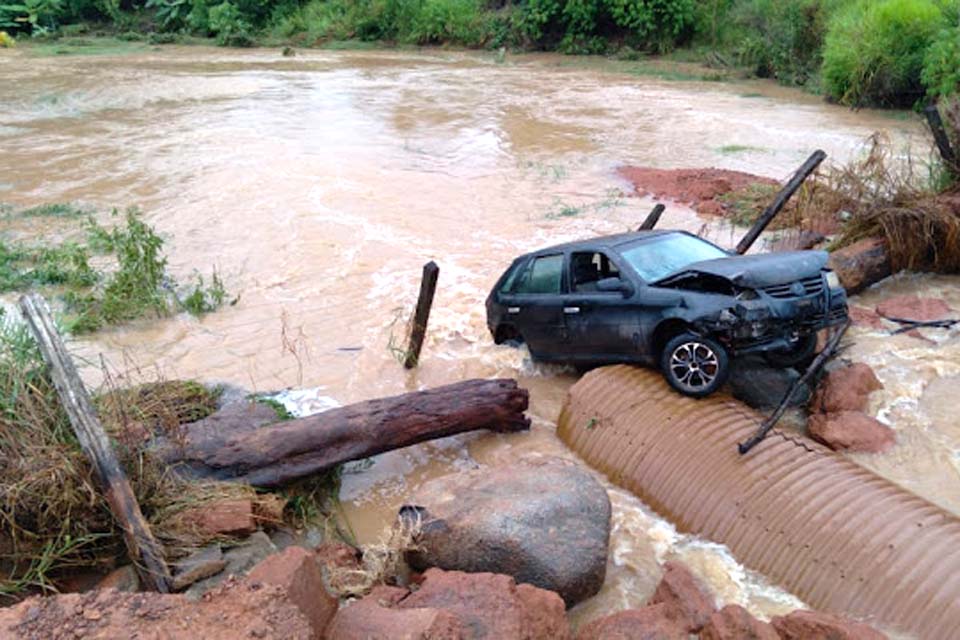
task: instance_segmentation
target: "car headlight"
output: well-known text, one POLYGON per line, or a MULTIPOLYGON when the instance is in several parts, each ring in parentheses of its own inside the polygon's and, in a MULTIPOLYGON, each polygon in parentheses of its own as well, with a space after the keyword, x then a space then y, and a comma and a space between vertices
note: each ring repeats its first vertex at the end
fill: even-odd
POLYGON ((826 271, 826 280, 827 284, 830 289, 837 289, 842 287, 841 283, 839 278, 834 271, 826 271))

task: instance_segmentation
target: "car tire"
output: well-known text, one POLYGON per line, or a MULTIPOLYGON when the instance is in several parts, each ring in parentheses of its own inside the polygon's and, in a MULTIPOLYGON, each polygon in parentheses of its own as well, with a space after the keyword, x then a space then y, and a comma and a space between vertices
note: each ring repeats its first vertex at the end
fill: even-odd
POLYGON ((692 333, 684 332, 674 337, 667 342, 661 354, 660 361, 661 370, 668 383, 681 394, 696 398, 708 396, 724 384, 729 374, 729 357, 722 345, 710 338, 698 336, 692 333))
POLYGON ((805 370, 816 356, 817 339, 817 335, 814 333, 799 338, 794 346, 788 349, 784 349, 765 352, 764 357, 765 361, 771 366, 775 368, 787 368, 794 367, 805 370))

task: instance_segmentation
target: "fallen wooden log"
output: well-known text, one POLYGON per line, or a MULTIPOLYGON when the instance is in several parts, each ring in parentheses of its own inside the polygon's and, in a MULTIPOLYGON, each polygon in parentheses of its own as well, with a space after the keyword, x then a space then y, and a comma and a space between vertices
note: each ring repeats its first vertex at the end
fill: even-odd
POLYGON ((244 482, 259 487, 274 487, 333 468, 339 464, 430 440, 479 429, 506 432, 527 430, 531 423, 524 413, 528 406, 528 392, 509 379, 470 380, 429 390, 357 403, 310 416, 243 431, 227 438, 203 429, 192 430, 188 424, 178 443, 162 443, 155 453, 169 463, 182 463, 184 470, 197 476, 244 482))
POLYGON ((638 229, 638 231, 650 230, 654 229, 665 209, 665 205, 659 202, 651 211, 638 229))

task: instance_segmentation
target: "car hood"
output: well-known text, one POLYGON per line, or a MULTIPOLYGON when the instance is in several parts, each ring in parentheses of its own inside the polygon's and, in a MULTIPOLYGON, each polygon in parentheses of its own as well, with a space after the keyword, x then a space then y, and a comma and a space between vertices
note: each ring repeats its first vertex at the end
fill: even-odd
POLYGON ((680 271, 665 278, 660 283, 671 280, 682 274, 693 273, 708 274, 724 278, 739 286, 753 288, 758 288, 787 283, 817 275, 826 267, 828 255, 825 251, 797 251, 743 256, 734 256, 692 263, 680 271))

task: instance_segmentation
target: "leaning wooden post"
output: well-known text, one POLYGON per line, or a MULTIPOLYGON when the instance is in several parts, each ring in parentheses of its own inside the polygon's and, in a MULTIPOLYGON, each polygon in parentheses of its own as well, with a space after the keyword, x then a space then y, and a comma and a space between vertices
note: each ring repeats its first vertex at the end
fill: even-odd
POLYGON ((942 159, 951 172, 957 172, 960 168, 957 163, 957 158, 946 131, 938 109, 936 105, 929 105, 924 110, 925 115, 942 159))
POLYGON ((419 297, 412 324, 409 342, 403 365, 407 370, 417 366, 425 335, 433 300, 438 278, 439 268, 435 262, 431 261, 424 265, 419 297))
POLYGON ((638 231, 653 230, 665 209, 665 205, 659 202, 651 211, 638 229, 638 231))
POLYGON ((45 301, 38 294, 30 294, 20 298, 19 305, 23 316, 36 339, 43 357, 49 366, 52 380, 81 448, 90 460, 104 491, 112 513, 122 529, 129 555, 145 584, 161 593, 169 592, 170 573, 163 556, 161 547, 154 537, 140 509, 132 490, 93 407, 91 400, 57 331, 45 301))
POLYGON ((825 152, 817 149, 797 171, 787 184, 776 196, 774 200, 764 211, 758 219, 737 245, 736 250, 737 254, 745 254, 757 239, 805 180, 822 162, 828 156, 825 152))

